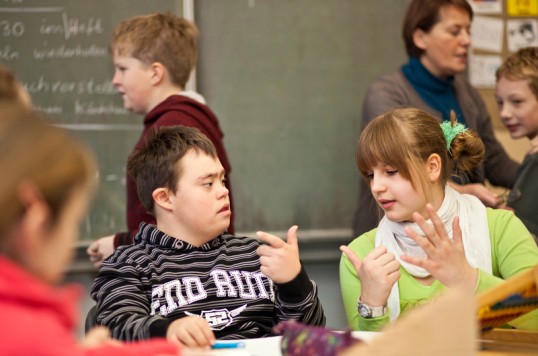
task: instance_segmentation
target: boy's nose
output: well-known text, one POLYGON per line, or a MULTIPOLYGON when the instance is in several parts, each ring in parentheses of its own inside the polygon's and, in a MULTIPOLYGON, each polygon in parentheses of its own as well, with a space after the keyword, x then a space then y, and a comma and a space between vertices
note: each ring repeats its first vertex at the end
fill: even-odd
POLYGON ((511 112, 507 107, 508 106, 505 105, 501 106, 499 114, 500 118, 505 121, 506 120, 511 118, 512 117, 512 113, 511 112))
POLYGON ((218 197, 219 199, 225 197, 229 196, 229 189, 224 185, 221 186, 223 187, 219 190, 218 197))
POLYGON ((120 84, 119 77, 120 76, 116 73, 115 73, 112 79, 112 84, 116 87, 120 84))

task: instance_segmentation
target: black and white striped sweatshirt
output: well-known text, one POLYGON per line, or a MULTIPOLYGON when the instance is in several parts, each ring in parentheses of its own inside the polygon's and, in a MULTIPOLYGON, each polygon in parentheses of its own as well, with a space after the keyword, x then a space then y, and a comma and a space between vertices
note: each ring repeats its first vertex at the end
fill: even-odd
POLYGON ((255 239, 224 234, 199 247, 194 246, 157 230, 154 225, 142 223, 133 245, 119 247, 110 258, 103 263, 90 293, 97 304, 98 323, 109 327, 114 338, 125 340, 137 340, 166 335, 167 326, 174 320, 189 315, 197 315, 206 319, 218 339, 256 338, 271 335, 271 328, 283 320, 297 320, 306 324, 323 326, 325 322, 324 312, 317 296, 316 284, 309 280, 304 268, 295 279, 285 284, 275 284, 260 271, 260 263, 256 251, 259 244, 255 239))

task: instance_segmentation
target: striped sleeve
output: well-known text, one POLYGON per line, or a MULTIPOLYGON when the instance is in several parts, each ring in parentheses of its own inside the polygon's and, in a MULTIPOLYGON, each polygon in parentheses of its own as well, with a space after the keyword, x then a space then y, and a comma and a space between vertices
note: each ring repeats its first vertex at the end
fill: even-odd
POLYGON ((162 328, 163 323, 168 324, 168 319, 158 315, 151 315, 151 297, 145 285, 138 266, 133 260, 127 259, 121 263, 116 263, 113 258, 104 262, 92 288, 91 295, 97 303, 97 322, 108 327, 111 331, 112 337, 121 340, 141 340, 150 338, 150 330, 158 325, 162 328))
POLYGON ((288 283, 276 285, 277 289, 275 305, 277 316, 277 322, 292 320, 296 320, 304 324, 316 326, 325 326, 326 320, 321 303, 317 296, 317 287, 314 281, 310 281, 307 274, 303 267, 296 278, 288 283))

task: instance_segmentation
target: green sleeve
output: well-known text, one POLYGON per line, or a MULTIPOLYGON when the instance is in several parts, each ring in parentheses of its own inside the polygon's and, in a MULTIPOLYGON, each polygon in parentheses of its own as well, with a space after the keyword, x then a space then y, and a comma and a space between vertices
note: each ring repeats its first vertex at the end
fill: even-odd
MULTIPOLYGON (((482 292, 523 271, 538 265, 538 247, 529 232, 519 218, 517 218, 511 211, 496 209, 488 209, 487 210, 489 228, 492 246, 492 275, 491 275, 480 270, 477 286, 477 292, 482 292)), ((538 330, 538 309, 511 322, 510 325, 519 329, 527 329, 538 330)))
POLYGON ((538 248, 531 235, 519 218, 516 217, 511 211, 500 209, 493 209, 487 208, 488 224, 491 242, 492 264, 492 275, 480 270, 476 291, 480 293, 500 283, 514 275, 538 264, 538 248))
MULTIPOLYGON (((340 282, 342 297, 348 325, 352 330, 371 331, 378 331, 389 322, 389 318, 388 313, 382 317, 367 319, 363 318, 358 314, 357 307, 357 301, 361 291, 361 285, 354 267, 345 254, 343 254, 340 261, 340 282)), ((349 248, 356 253, 358 257, 363 258, 375 247, 375 235, 376 229, 362 235, 354 240, 349 244, 349 248)))

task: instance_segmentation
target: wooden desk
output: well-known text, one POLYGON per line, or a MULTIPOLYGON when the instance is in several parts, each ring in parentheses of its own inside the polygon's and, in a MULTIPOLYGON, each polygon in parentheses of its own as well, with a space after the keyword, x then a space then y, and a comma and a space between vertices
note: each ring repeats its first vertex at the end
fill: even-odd
POLYGON ((538 332, 534 331, 530 331, 506 329, 495 329, 483 335, 479 345, 480 350, 478 354, 481 356, 516 356, 538 355, 538 332))

